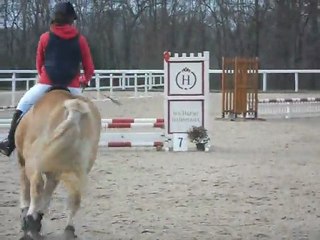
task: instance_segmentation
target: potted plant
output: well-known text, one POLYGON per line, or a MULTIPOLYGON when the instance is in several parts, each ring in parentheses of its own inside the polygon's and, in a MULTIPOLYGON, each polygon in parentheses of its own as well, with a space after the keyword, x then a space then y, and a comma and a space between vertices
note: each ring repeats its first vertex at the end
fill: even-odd
POLYGON ((196 144, 197 150, 205 151, 205 146, 210 140, 209 135, 208 137, 207 130, 202 126, 197 126, 199 127, 193 126, 192 127, 188 132, 188 137, 190 140, 192 142, 196 144))

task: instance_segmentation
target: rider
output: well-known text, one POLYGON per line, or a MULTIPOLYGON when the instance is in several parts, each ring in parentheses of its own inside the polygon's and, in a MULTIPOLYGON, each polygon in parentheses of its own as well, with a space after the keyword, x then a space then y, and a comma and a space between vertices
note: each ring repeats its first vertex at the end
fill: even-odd
POLYGON ((15 142, 14 137, 17 126, 21 118, 52 86, 63 87, 67 87, 73 95, 81 95, 81 87, 86 86, 93 76, 94 71, 94 67, 89 47, 86 38, 78 32, 77 28, 72 24, 77 18, 74 8, 70 2, 60 2, 55 5, 53 17, 49 31, 41 35, 38 45, 36 60, 36 65, 39 76, 39 82, 27 91, 19 102, 16 110, 13 116, 9 132, 8 137, 0 142, 0 152, 9 157, 15 148, 15 142), (80 75, 80 63, 82 63, 84 75, 80 75))

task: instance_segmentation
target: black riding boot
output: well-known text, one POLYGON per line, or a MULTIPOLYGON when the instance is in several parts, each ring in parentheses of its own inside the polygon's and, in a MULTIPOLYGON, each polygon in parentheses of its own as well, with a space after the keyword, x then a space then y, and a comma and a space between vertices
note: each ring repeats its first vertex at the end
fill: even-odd
POLYGON ((15 148, 15 132, 21 117, 22 113, 22 111, 18 110, 16 110, 13 116, 10 129, 9 132, 8 137, 0 142, 0 152, 5 155, 9 157, 15 148))

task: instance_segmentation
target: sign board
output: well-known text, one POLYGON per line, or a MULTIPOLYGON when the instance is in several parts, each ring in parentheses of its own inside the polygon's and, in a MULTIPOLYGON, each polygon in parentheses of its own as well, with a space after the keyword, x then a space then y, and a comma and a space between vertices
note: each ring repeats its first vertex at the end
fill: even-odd
POLYGON ((179 133, 186 133, 188 129, 189 129, 193 126, 204 126, 204 100, 194 100, 168 100, 168 134, 179 133))
POLYGON ((203 76, 204 72, 204 63, 201 61, 192 61, 183 63, 184 62, 169 62, 168 67, 168 96, 181 96, 192 95, 190 96, 203 95, 204 93, 204 84, 203 80, 204 80, 203 76), (176 67, 177 65, 181 65, 181 67, 176 67))
POLYGON ((187 151, 188 149, 188 142, 189 142, 187 134, 173 134, 173 151, 187 151))
POLYGON ((166 138, 173 139, 173 134, 186 134, 192 126, 202 126, 208 129, 208 120, 209 76, 209 52, 198 53, 198 55, 192 54, 188 56, 185 54, 180 55, 175 53, 172 57, 170 53, 165 52, 164 57, 164 72, 165 82, 164 86, 165 98, 164 105, 166 138))

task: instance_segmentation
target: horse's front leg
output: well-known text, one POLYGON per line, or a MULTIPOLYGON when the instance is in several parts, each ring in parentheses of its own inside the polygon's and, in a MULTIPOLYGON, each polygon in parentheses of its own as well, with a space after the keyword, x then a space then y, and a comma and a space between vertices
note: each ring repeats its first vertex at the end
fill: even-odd
POLYGON ((76 214, 80 207, 81 203, 82 191, 87 181, 87 178, 86 173, 79 174, 75 173, 72 173, 62 178, 62 180, 68 192, 68 203, 67 205, 69 212, 68 214, 67 225, 64 232, 65 238, 63 239, 73 239, 77 237, 75 233, 74 222, 74 218, 76 214))
POLYGON ((25 234, 26 236, 27 230, 27 226, 26 219, 27 213, 29 209, 30 203, 30 183, 26 175, 25 168, 24 166, 21 166, 20 171, 20 197, 21 217, 21 227, 25 234))

